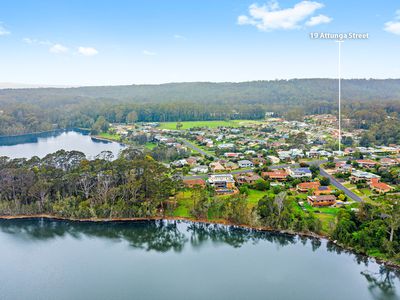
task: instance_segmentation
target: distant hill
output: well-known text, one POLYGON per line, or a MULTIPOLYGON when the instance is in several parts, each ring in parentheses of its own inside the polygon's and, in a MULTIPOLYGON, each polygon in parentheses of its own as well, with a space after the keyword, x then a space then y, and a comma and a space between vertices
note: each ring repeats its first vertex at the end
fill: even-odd
MULTIPOLYGON (((337 99, 337 80, 331 79, 294 79, 292 80, 260 81, 233 83, 212 83, 206 82, 184 83, 173 83, 157 85, 98 86, 92 87, 60 88, 52 88, 4 89, 0 90, 0 104, 8 101, 29 102, 36 102, 41 100, 62 101, 67 101, 87 99, 101 99, 106 102, 143 103, 186 102, 234 102, 257 103, 292 103, 303 104, 315 101, 333 101, 337 99)), ((353 79, 342 81, 342 96, 344 100, 353 101, 400 101, 400 79, 377 80, 373 79, 353 79)))
MULTIPOLYGON (((0 89, 0 135, 9 135, 50 130, 56 128, 69 128, 73 127, 88 128, 97 127, 96 123, 105 124, 105 121, 116 123, 125 122, 129 113, 134 113, 138 122, 197 121, 235 119, 262 119, 267 111, 281 115, 290 120, 301 120, 307 114, 337 113, 338 81, 333 79, 295 79, 291 80, 261 81, 234 83, 213 83, 205 82, 152 85, 101 86, 91 87, 0 89)), ((381 123, 390 115, 400 115, 400 79, 376 80, 354 80, 343 80, 342 84, 343 114, 352 118, 354 128, 367 128, 373 124, 381 123)))
POLYGON ((66 88, 71 87, 73 86, 63 85, 56 85, 36 84, 32 84, 16 83, 4 82, 0 82, 0 89, 21 89, 40 88, 66 88))

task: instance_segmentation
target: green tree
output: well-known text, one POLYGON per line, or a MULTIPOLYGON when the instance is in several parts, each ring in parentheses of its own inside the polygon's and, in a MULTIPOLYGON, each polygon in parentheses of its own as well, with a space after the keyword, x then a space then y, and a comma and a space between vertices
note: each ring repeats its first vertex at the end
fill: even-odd
POLYGON ((136 123, 138 119, 138 115, 136 111, 132 111, 128 113, 126 117, 126 123, 131 124, 136 123))

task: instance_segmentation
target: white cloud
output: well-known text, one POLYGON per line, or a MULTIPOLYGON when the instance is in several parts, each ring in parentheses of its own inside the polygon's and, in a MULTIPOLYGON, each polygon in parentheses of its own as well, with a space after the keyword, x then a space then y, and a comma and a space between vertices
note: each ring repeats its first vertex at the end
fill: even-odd
POLYGON ((281 9, 277 1, 271 1, 264 5, 260 6, 257 4, 250 5, 249 10, 249 16, 244 15, 238 16, 238 25, 252 25, 263 31, 270 31, 278 29, 282 29, 287 30, 300 28, 308 23, 313 25, 307 25, 312 26, 324 23, 330 22, 332 18, 322 15, 308 19, 311 16, 318 10, 324 7, 324 4, 317 2, 305 0, 307 1, 302 1, 289 8, 281 9))
POLYGON ((333 19, 332 18, 325 15, 320 14, 320 15, 312 17, 304 24, 307 26, 315 26, 317 25, 330 23, 333 19))
POLYGON ((400 35, 400 10, 397 10, 396 13, 395 19, 392 21, 386 22, 384 25, 384 30, 391 33, 398 35, 400 35))
POLYGON ((68 48, 60 44, 55 44, 49 48, 49 51, 52 53, 59 54, 68 52, 69 50, 68 48))
POLYGON ((7 30, 0 22, 0 36, 10 35, 12 33, 8 30, 7 30))
POLYGON ((151 56, 155 56, 157 53, 147 50, 144 50, 142 51, 143 55, 151 56))
POLYGON ((173 35, 174 39, 181 40, 186 40, 186 37, 178 34, 175 34, 173 35))
POLYGON ((43 45, 50 46, 55 45, 51 42, 46 40, 41 40, 30 38, 23 38, 22 41, 28 44, 32 44, 43 45))
POLYGON ((78 48, 78 52, 82 55, 87 56, 93 56, 98 54, 98 52, 95 48, 91 47, 82 47, 82 46, 78 48))

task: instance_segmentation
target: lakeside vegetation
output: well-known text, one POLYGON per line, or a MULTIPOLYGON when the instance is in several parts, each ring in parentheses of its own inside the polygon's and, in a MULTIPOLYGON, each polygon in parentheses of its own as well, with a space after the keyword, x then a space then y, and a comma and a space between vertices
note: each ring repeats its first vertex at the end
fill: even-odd
POLYGON ((378 205, 363 203, 355 211, 352 206, 337 208, 323 208, 317 209, 306 205, 302 208, 299 204, 300 198, 291 192, 286 192, 264 185, 257 187, 241 188, 240 194, 217 196, 212 188, 185 188, 180 178, 154 159, 151 152, 143 153, 134 149, 128 148, 123 151, 118 159, 111 161, 105 152, 94 160, 88 161, 82 153, 75 151, 68 152, 63 150, 48 155, 42 159, 36 158, 11 160, 4 157, 0 158, 0 214, 10 216, 47 214, 57 217, 76 219, 108 219, 129 218, 180 217, 190 219, 267 228, 297 232, 322 234, 336 240, 339 244, 352 248, 358 252, 400 263, 400 229, 400 197, 395 195, 381 199, 378 205))

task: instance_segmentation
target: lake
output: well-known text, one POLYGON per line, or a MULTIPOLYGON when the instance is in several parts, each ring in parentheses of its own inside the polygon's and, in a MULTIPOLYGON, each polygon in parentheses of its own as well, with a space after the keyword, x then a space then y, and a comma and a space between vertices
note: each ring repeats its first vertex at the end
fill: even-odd
POLYGON ((324 240, 312 239, 273 233, 253 231, 232 227, 185 222, 159 221, 102 223, 72 222, 36 219, 20 220, 0 220, 0 299, 238 299, 363 299, 399 299, 400 282, 394 273, 363 257, 358 257, 324 240))
POLYGON ((63 149, 67 151, 75 150, 83 152, 90 159, 94 157, 103 151, 111 151, 116 158, 119 152, 123 147, 121 144, 114 142, 100 140, 93 138, 85 131, 71 130, 67 131, 58 131, 35 134, 30 134, 18 136, 6 137, 0 137, 0 156, 7 156, 11 158, 29 158, 36 156, 42 158, 48 154, 63 149))

